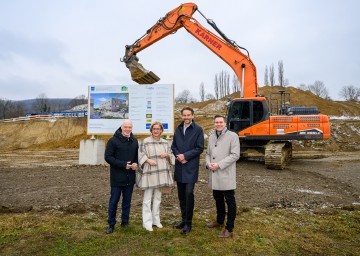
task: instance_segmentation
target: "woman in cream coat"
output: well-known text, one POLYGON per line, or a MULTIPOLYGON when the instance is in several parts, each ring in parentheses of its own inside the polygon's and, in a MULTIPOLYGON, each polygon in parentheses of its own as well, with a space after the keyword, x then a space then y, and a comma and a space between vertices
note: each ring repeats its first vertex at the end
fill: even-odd
POLYGON ((152 225, 162 228, 162 225, 160 219, 161 187, 169 187, 173 186, 173 179, 170 170, 170 165, 173 165, 175 160, 170 148, 170 144, 165 140, 161 138, 164 129, 160 122, 154 122, 149 129, 152 135, 144 140, 140 145, 138 155, 138 162, 142 169, 142 174, 138 174, 137 181, 137 186, 144 191, 143 205, 142 209, 143 227, 149 231, 153 231, 152 225))

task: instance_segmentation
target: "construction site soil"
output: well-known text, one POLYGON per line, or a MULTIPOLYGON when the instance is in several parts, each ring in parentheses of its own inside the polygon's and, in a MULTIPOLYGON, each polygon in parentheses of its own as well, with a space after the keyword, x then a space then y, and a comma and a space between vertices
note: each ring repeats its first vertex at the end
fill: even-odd
MULTIPOLYGON (((90 139, 86 132, 86 118, 66 118, 56 120, 37 120, 8 123, 0 123, 0 212, 5 213, 35 211, 61 210, 67 213, 81 213, 91 211, 106 211, 109 197, 109 167, 105 165, 79 165, 79 145, 81 139, 90 139)), ((250 207, 290 208, 296 210, 308 210, 316 212, 332 211, 337 208, 352 210, 360 208, 360 106, 358 102, 336 102, 324 100, 306 92, 295 91, 298 100, 302 101, 302 106, 317 105, 321 112, 336 117, 331 119, 331 139, 323 141, 293 142, 294 156, 290 164, 283 170, 266 170, 262 157, 254 155, 251 159, 242 159, 237 162, 237 185, 236 196, 239 207, 243 209, 250 207)), ((225 101, 209 101, 190 104, 196 111, 196 120, 204 129, 207 134, 212 127, 212 114, 225 112, 225 101)), ((207 173, 201 161, 200 174, 195 193, 197 210, 215 209, 211 191, 207 186, 207 173)), ((176 187, 171 194, 163 195, 161 215, 174 216, 179 214, 176 187)), ((140 211, 142 202, 142 191, 135 189, 132 209, 140 211)), ((175 105, 176 125, 181 121, 178 112, 182 105, 175 105)), ((111 136, 99 136, 106 141, 111 136)))

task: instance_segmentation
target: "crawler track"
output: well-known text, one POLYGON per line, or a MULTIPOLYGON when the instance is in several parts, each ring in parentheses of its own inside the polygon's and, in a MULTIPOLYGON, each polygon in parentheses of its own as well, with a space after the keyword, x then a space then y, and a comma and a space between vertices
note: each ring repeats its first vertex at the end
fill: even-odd
POLYGON ((271 169, 275 169, 280 170, 284 169, 289 161, 291 160, 292 156, 292 145, 290 142, 286 141, 287 142, 272 142, 265 146, 265 164, 266 168, 271 169))

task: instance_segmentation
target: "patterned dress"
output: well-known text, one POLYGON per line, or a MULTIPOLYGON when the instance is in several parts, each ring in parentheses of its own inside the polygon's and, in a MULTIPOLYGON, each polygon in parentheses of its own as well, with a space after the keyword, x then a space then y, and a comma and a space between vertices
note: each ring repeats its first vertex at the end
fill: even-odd
POLYGON ((165 139, 155 140, 152 136, 145 139, 140 145, 138 155, 140 171, 137 174, 137 185, 139 188, 144 190, 148 188, 158 188, 166 186, 173 186, 173 178, 171 172, 171 165, 174 165, 175 160, 174 156, 171 151, 170 145, 165 139), (147 159, 151 159, 157 162, 157 166, 152 166, 146 162, 147 159), (161 158, 159 154, 163 152, 169 153, 169 158, 161 158))

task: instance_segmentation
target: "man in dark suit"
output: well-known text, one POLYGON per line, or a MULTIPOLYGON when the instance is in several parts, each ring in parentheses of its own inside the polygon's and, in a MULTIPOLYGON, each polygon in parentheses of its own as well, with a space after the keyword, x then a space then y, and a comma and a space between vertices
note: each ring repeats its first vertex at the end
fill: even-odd
POLYGON ((182 220, 174 226, 175 228, 182 229, 180 234, 186 234, 190 232, 192 228, 192 221, 194 206, 194 190, 195 184, 198 180, 200 156, 204 149, 204 136, 203 129, 193 121, 194 117, 194 110, 189 107, 185 107, 181 110, 182 122, 175 131, 173 141, 171 148, 176 158, 175 166, 174 179, 177 183, 178 195, 181 210, 182 220))
POLYGON ((118 204, 121 194, 122 196, 122 203, 121 226, 126 227, 128 226, 133 189, 135 182, 136 172, 138 165, 138 140, 132 135, 132 120, 124 120, 120 128, 115 133, 113 137, 107 142, 105 153, 105 161, 110 164, 110 184, 111 188, 110 195, 108 213, 108 222, 109 226, 105 234, 109 234, 113 233, 116 222, 116 216, 118 204))

